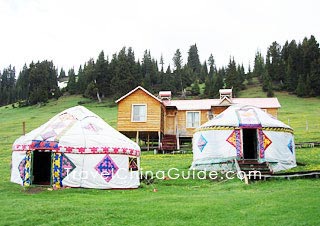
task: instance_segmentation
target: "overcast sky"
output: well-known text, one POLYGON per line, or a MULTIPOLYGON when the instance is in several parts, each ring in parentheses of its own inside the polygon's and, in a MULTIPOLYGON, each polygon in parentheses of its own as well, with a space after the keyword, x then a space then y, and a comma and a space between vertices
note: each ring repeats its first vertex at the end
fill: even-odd
POLYGON ((246 66, 254 60, 255 53, 259 48, 264 55, 268 47, 274 40, 283 45, 285 41, 294 39, 300 42, 306 36, 314 35, 319 43, 320 39, 320 0, 305 0, 301 1, 291 0, 195 0, 191 1, 187 0, 87 0, 0 0, 0 70, 12 63, 19 71, 25 63, 29 64, 33 61, 52 60, 57 67, 62 67, 67 70, 74 66, 77 72, 79 66, 91 58, 96 59, 101 49, 110 57, 124 46, 132 47, 135 52, 136 59, 141 58, 145 49, 149 49, 152 56, 158 60, 163 53, 165 65, 172 64, 172 59, 175 52, 178 47, 183 55, 185 64, 190 45, 196 43, 198 48, 201 62, 206 61, 212 52, 218 67, 226 65, 230 56, 234 56, 237 63, 242 63, 246 66))

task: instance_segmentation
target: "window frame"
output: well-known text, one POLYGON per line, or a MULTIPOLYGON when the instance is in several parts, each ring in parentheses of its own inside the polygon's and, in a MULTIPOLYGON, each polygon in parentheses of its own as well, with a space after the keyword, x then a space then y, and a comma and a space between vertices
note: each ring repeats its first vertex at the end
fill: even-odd
POLYGON ((194 129, 195 128, 199 127, 201 124, 201 111, 186 111, 186 128, 194 129), (198 113, 199 115, 199 121, 197 126, 193 127, 189 127, 188 124, 188 113, 198 113))
POLYGON ((132 104, 131 111, 131 122, 136 123, 147 122, 147 111, 148 113, 147 108, 147 104, 132 104), (145 106, 145 120, 139 121, 134 120, 134 106, 145 106))

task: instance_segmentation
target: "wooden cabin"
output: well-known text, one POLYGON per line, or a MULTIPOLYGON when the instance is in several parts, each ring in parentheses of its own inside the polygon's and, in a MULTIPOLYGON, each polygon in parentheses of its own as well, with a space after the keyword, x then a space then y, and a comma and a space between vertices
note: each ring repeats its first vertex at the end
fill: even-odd
POLYGON ((191 141, 194 132, 197 127, 211 119, 225 110, 231 105, 236 104, 243 104, 252 105, 260 108, 277 118, 278 109, 281 107, 277 98, 232 98, 232 89, 220 89, 220 99, 179 100, 172 100, 170 91, 161 91, 157 97, 142 87, 139 86, 117 100, 118 108, 118 118, 117 127, 118 131, 131 138, 135 138, 137 141, 141 140, 146 142, 146 149, 155 148, 169 151, 179 149, 182 141, 191 141))

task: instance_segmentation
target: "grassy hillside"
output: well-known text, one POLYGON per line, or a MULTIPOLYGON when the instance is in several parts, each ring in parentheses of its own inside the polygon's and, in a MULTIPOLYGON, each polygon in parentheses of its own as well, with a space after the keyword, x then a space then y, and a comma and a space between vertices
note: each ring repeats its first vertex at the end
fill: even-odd
MULTIPOLYGON (((78 96, 62 97, 57 101, 53 101, 42 107, 32 107, 20 108, 4 107, 0 108, 0 202, 1 207, 0 216, 0 225, 151 225, 271 225, 319 225, 320 179, 274 180, 257 182, 248 186, 237 179, 227 181, 223 179, 216 180, 200 179, 155 180, 153 184, 142 183, 141 188, 134 190, 67 189, 55 191, 50 191, 37 187, 25 188, 9 182, 10 178, 11 145, 15 139, 22 134, 22 121, 26 122, 27 132, 39 126, 59 112, 69 107, 75 106, 79 101, 87 102, 84 106, 96 113, 113 126, 116 126, 117 110, 112 101, 99 104, 78 96)), ((284 93, 276 93, 282 106, 278 117, 287 124, 289 117, 290 124, 295 130, 297 140, 301 141, 312 140, 320 140, 320 136, 316 128, 319 128, 319 119, 320 99, 300 99, 284 93), (310 119, 309 130, 305 130, 305 118, 310 119)), ((180 171, 187 171, 192 160, 192 154, 164 155, 155 155, 151 153, 143 152, 141 159, 141 165, 143 172, 150 170, 154 172, 162 169, 167 175, 169 170, 172 166, 180 171)), ((320 148, 297 150, 297 160, 307 164, 297 169, 320 169, 320 148)), ((241 93, 242 97, 246 95, 265 95, 253 87, 246 91, 241 93)))

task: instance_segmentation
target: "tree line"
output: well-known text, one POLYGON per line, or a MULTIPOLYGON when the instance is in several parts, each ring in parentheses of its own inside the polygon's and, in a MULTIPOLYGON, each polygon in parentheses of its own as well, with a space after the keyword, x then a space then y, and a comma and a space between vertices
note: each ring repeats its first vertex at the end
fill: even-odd
POLYGON ((183 62, 182 54, 180 49, 175 50, 172 60, 172 66, 164 67, 164 60, 161 55, 159 62, 151 55, 150 50, 145 50, 142 59, 136 59, 133 49, 124 47, 110 58, 101 51, 96 60, 90 59, 81 66, 77 72, 72 68, 65 72, 63 68, 58 72, 52 61, 32 62, 29 66, 25 65, 16 80, 15 67, 9 66, 0 73, 0 105, 10 104, 19 101, 20 104, 33 104, 45 102, 52 98, 58 98, 65 92, 72 94, 79 94, 99 100, 106 97, 118 98, 139 85, 154 93, 163 90, 171 90, 174 95, 187 96, 200 96, 200 87, 205 89, 201 97, 213 98, 218 97, 220 88, 232 88, 235 96, 257 77, 262 84, 262 88, 269 96, 273 96, 273 90, 284 90, 302 96, 320 96, 320 54, 319 45, 313 35, 298 43, 294 40, 288 41, 281 47, 277 42, 273 42, 269 47, 264 58, 259 50, 255 56, 253 70, 249 66, 246 72, 244 66, 235 62, 234 58, 230 57, 228 65, 217 69, 212 53, 207 60, 201 63, 196 43, 190 46, 188 53, 187 62, 183 62), (68 79, 68 86, 60 91, 58 87, 58 79, 68 79))
POLYGON ((265 59, 258 51, 255 56, 253 75, 259 78, 262 83, 262 89, 272 96, 273 90, 278 90, 287 91, 301 97, 307 97, 320 96, 320 53, 319 44, 313 35, 309 38, 304 38, 303 41, 298 43, 294 40, 290 41, 286 41, 284 45, 282 46, 276 42, 273 42, 268 49, 265 59))

